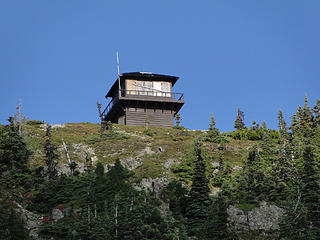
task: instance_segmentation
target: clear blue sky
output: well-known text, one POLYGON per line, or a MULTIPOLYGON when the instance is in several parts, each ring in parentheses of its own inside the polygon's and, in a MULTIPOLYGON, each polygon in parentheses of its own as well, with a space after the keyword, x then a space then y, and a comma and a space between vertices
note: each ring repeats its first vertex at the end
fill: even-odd
POLYGON ((7 118, 14 114, 19 98, 22 99, 23 113, 30 119, 43 120, 50 123, 85 122, 98 122, 96 103, 97 99, 105 107, 108 101, 104 97, 106 92, 117 77, 116 66, 116 50, 120 55, 120 72, 143 71, 180 76, 174 90, 185 93, 185 104, 181 111, 184 126, 191 129, 207 129, 210 119, 210 113, 214 114, 219 129, 223 131, 233 130, 238 106, 245 112, 245 124, 250 126, 253 120, 260 123, 265 120, 269 128, 277 128, 277 112, 282 109, 287 120, 295 111, 298 105, 302 105, 306 93, 312 106, 320 96, 320 0, 251 0, 165 1, 135 0, 137 1, 87 0, 0 0, 0 123, 6 123, 7 118))

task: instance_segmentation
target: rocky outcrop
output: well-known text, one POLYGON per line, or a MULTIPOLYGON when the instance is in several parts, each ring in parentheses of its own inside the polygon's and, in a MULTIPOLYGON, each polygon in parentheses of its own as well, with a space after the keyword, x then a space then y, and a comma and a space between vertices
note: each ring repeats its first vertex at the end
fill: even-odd
POLYGON ((279 229, 279 222, 284 213, 284 210, 274 205, 270 205, 265 202, 261 202, 259 207, 253 209, 246 214, 240 209, 233 206, 229 206, 227 210, 230 224, 233 225, 236 230, 252 230, 267 231, 271 231, 279 229))
POLYGON ((161 191, 169 182, 166 177, 161 177, 157 178, 143 178, 140 183, 134 184, 134 188, 138 190, 153 191, 156 193, 160 193, 161 191))
POLYGON ((43 215, 36 214, 25 209, 23 206, 16 202, 13 202, 17 211, 21 214, 24 219, 26 223, 26 227, 30 232, 30 236, 36 239, 41 239, 39 236, 39 229, 42 224, 43 217, 41 216, 43 215))

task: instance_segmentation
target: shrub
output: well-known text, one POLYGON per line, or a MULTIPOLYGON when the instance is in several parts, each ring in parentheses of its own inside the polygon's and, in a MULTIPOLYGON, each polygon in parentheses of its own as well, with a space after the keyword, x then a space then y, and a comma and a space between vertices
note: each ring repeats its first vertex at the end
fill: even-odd
POLYGON ((26 124, 29 125, 38 125, 45 124, 45 122, 44 121, 34 120, 29 120, 29 122, 28 120, 26 124))

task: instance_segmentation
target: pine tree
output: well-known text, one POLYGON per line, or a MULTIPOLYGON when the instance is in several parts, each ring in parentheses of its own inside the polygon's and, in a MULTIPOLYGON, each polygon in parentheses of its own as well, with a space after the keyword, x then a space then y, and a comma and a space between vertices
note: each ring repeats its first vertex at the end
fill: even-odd
POLYGON ((256 145, 250 149, 248 158, 245 164, 244 169, 244 176, 246 181, 247 189, 247 197, 249 201, 255 201, 259 200, 267 194, 269 194, 267 190, 269 186, 267 184, 269 183, 265 181, 266 177, 267 179, 265 170, 266 166, 264 160, 259 156, 256 145))
POLYGON ((304 151, 303 156, 304 163, 303 172, 303 176, 302 180, 303 184, 302 193, 302 200, 307 210, 307 218, 308 224, 310 228, 309 231, 314 235, 314 239, 320 239, 320 177, 319 172, 315 158, 311 147, 307 146, 304 151))
POLYGON ((209 141, 213 141, 215 137, 217 137, 219 135, 219 131, 215 126, 216 124, 213 114, 211 114, 211 119, 208 130, 208 136, 209 140, 208 138, 209 141))
POLYGON ((314 115, 314 120, 316 125, 319 126, 320 126, 320 99, 317 99, 316 105, 313 107, 312 111, 314 115))
POLYGON ((51 143, 51 127, 52 126, 48 125, 46 131, 46 135, 47 137, 44 148, 46 157, 47 173, 48 178, 52 180, 52 179, 56 179, 58 175, 57 168, 57 161, 56 161, 58 157, 57 152, 56 154, 57 147, 51 143))
POLYGON ((8 128, 0 127, 0 166, 0 172, 6 170, 15 168, 16 169, 24 170, 28 167, 26 165, 30 154, 29 149, 28 151, 26 144, 18 133, 18 129, 14 125, 12 121, 8 128))
POLYGON ((288 139, 288 131, 286 123, 284 119, 282 111, 280 110, 278 114, 278 123, 280 135, 282 139, 288 139))
POLYGON ((92 187, 93 189, 94 201, 96 205, 96 209, 98 213, 102 212, 104 209, 104 202, 107 197, 106 188, 106 177, 104 171, 104 167, 102 163, 100 162, 99 161, 95 170, 95 179, 94 184, 92 187))
POLYGON ((241 108, 238 108, 238 112, 237 117, 234 123, 234 128, 238 129, 239 130, 244 129, 245 126, 244 121, 244 113, 239 109, 241 108))
POLYGON ((291 117, 292 119, 291 125, 290 128, 291 129, 294 136, 297 137, 302 138, 302 140, 306 140, 308 142, 313 135, 315 126, 315 122, 314 117, 311 110, 308 105, 308 101, 307 96, 305 96, 304 105, 301 109, 299 106, 295 114, 291 117))
POLYGON ((212 131, 213 131, 217 128, 215 128, 216 123, 212 112, 211 114, 211 121, 209 125, 209 129, 207 130, 212 131))
POLYGON ((303 153, 303 169, 299 176, 295 180, 292 188, 297 190, 292 192, 293 194, 289 195, 287 203, 285 207, 286 213, 280 225, 280 238, 285 240, 306 239, 314 240, 320 238, 320 185, 319 172, 313 151, 311 147, 307 146, 303 153))
POLYGON ((199 232, 201 228, 207 217, 208 208, 210 205, 208 181, 205 175, 205 165, 201 153, 200 143, 198 142, 196 145, 196 163, 193 176, 191 189, 188 196, 188 204, 186 212, 188 231, 189 235, 194 235, 199 232))
POLYGON ((7 240, 30 240, 28 232, 24 227, 25 224, 22 217, 19 213, 10 206, 3 201, 1 201, 0 204, 0 239, 7 240))
POLYGON ((223 195, 219 194, 212 204, 209 211, 208 217, 199 235, 199 239, 204 240, 225 240, 230 239, 230 233, 228 229, 228 217, 227 208, 228 206, 227 201, 223 195))

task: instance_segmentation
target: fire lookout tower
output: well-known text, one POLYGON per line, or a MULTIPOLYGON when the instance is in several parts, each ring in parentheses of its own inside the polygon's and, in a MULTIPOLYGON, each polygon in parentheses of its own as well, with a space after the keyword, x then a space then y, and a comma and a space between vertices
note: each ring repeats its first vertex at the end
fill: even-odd
POLYGON ((105 120, 120 124, 134 126, 144 126, 148 118, 149 126, 155 126, 172 127, 174 124, 174 116, 180 110, 184 103, 184 94, 180 93, 172 92, 172 88, 179 78, 180 77, 141 72, 121 73, 118 80, 116 80, 105 97, 108 98, 112 98, 102 114, 105 120))

